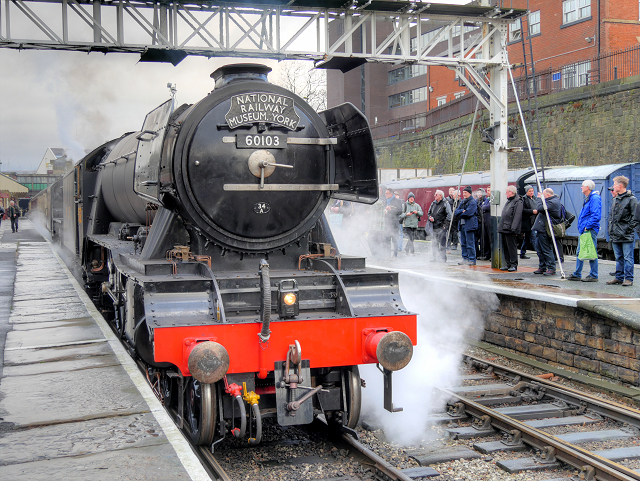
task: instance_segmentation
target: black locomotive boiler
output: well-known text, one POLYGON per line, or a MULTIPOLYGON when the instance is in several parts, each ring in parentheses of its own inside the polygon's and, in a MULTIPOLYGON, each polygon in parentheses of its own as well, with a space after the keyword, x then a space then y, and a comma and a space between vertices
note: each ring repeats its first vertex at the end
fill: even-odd
POLYGON ((197 444, 210 444, 227 433, 259 443, 263 417, 275 417, 281 425, 309 424, 318 415, 349 429, 355 427, 360 413, 361 383, 358 364, 380 363, 385 379, 384 407, 392 411, 391 373, 410 362, 417 335, 416 315, 406 311, 400 297, 397 273, 367 268, 363 258, 340 256, 323 213, 331 198, 368 203, 377 201, 376 163, 371 134, 365 117, 350 103, 317 114, 303 99, 266 81, 269 68, 258 65, 232 65, 214 71, 215 89, 198 103, 174 108, 169 100, 147 115, 141 130, 103 144, 76 164, 75 170, 32 201, 32 209, 45 216, 54 237, 81 259, 86 286, 132 354, 143 361, 158 394, 197 444))

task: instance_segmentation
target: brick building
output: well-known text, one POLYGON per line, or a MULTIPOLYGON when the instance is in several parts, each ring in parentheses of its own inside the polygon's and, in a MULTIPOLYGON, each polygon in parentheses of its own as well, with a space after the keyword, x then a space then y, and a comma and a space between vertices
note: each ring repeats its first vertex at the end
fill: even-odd
MULTIPOLYGON (((517 21, 510 27, 508 47, 510 64, 521 67, 514 70, 514 77, 524 76, 523 63, 522 26, 530 28, 533 58, 537 75, 547 72, 538 82, 538 91, 549 92, 556 87, 563 89, 576 87, 631 75, 627 65, 592 60, 599 55, 625 48, 636 46, 640 43, 640 0, 493 0, 498 6, 528 9, 530 13, 524 22, 517 21)), ((423 127, 426 117, 419 115, 445 105, 469 92, 452 71, 442 66, 408 66, 367 63, 348 72, 329 71, 327 77, 328 107, 350 101, 365 113, 373 127, 391 123, 400 123, 399 132, 423 127)), ((465 43, 480 31, 476 27, 465 27, 465 43)), ((422 34, 423 45, 436 34, 434 30, 422 34)), ((389 33, 380 25, 376 33, 382 39, 389 33)), ((419 42, 413 29, 412 47, 419 42)), ((340 34, 340 22, 335 22, 336 34, 340 34)), ((530 68, 531 58, 526 58, 530 68)), ((354 45, 360 40, 356 37, 354 45)))

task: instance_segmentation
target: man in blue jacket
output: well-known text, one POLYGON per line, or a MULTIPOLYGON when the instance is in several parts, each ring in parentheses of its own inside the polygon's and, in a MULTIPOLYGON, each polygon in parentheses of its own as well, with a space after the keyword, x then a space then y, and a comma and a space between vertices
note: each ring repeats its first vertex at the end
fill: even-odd
MULTIPOLYGON (((597 248, 597 236, 599 229, 602 213, 602 201, 599 192, 595 191, 595 183, 591 180, 585 180, 582 184, 582 192, 585 197, 584 203, 578 219, 578 231, 580 235, 586 232, 590 234, 594 244, 597 248)), ((590 274, 583 279, 581 277, 584 261, 578 258, 580 247, 578 242, 578 248, 576 256, 576 271, 568 277, 568 280, 577 281, 581 280, 584 282, 598 282, 598 259, 590 260, 590 274)))
POLYGON ((460 218, 459 227, 461 248, 461 252, 463 260, 461 264, 466 265, 476 265, 475 233, 478 228, 477 207, 477 203, 472 194, 472 188, 468 186, 463 189, 463 200, 456 210, 454 214, 460 218))

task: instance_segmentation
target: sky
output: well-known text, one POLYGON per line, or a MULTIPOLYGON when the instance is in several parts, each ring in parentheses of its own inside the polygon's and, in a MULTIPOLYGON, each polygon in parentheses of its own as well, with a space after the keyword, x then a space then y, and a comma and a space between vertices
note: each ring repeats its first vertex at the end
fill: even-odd
MULTIPOLYGON (((90 150, 127 132, 141 129, 146 114, 170 97, 167 83, 177 84, 177 104, 197 102, 213 89, 213 81, 209 76, 217 68, 225 64, 247 62, 249 59, 188 57, 175 67, 171 64, 141 63, 137 54, 64 52, 60 51, 17 50, 0 48, 0 159, 2 172, 36 170, 48 147, 65 148, 72 159, 79 160, 86 150, 90 150)), ((262 63, 277 69, 278 62, 259 60, 255 63, 262 63)), ((436 3, 465 3, 464 0, 450 0, 436 3)), ((306 40, 301 37, 298 42, 302 45, 306 40)))

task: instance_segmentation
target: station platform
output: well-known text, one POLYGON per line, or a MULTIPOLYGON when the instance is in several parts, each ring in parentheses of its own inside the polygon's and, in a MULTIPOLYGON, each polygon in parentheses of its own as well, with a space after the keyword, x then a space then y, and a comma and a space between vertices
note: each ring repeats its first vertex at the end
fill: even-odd
MULTIPOLYGON (((416 241, 416 254, 410 255, 398 251, 398 257, 373 257, 367 259, 367 266, 388 268, 404 273, 415 275, 439 284, 516 297, 583 309, 625 325, 635 329, 640 329, 640 266, 635 264, 634 279, 634 286, 609 285, 605 283, 615 278, 608 273, 615 272, 615 261, 599 260, 599 282, 584 282, 562 279, 559 264, 554 276, 537 275, 533 273, 538 267, 538 258, 535 252, 528 251, 526 255, 531 259, 520 259, 517 272, 508 272, 491 268, 491 261, 478 261, 475 266, 457 265, 462 260, 459 248, 449 252, 446 263, 435 263, 431 261, 430 242, 416 241)), ((566 256, 562 265, 567 278, 574 272, 576 264, 576 256, 566 256)), ((589 264, 587 260, 584 265, 582 273, 583 278, 589 274, 589 264)))
POLYGON ((19 232, 12 234, 9 221, 4 221, 0 227, 0 352, 4 353, 0 367, 0 480, 206 480, 210 478, 180 431, 176 428, 135 364, 54 249, 28 219, 21 219, 19 232))

